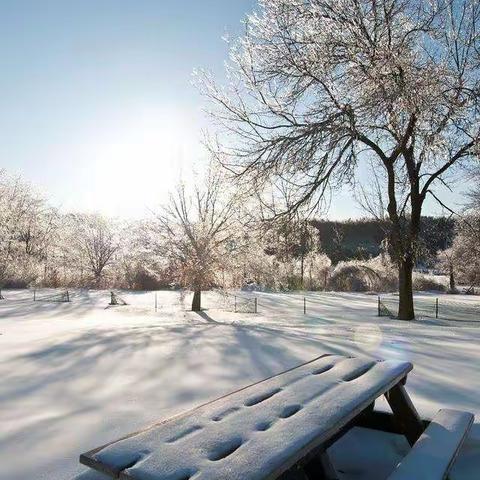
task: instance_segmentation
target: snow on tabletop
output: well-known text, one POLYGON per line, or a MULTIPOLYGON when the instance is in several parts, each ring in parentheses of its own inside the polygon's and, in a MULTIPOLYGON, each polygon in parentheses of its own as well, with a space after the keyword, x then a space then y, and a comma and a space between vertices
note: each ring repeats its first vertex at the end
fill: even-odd
POLYGON ((348 358, 337 355, 325 355, 320 359, 213 402, 185 415, 155 426, 141 433, 114 443, 101 450, 93 456, 96 461, 114 471, 125 471, 125 477, 141 480, 165 480, 190 478, 212 480, 224 478, 258 480, 266 478, 272 474, 284 471, 305 455, 305 451, 324 442, 377 397, 409 372, 412 366, 406 362, 380 362, 362 358, 348 358))

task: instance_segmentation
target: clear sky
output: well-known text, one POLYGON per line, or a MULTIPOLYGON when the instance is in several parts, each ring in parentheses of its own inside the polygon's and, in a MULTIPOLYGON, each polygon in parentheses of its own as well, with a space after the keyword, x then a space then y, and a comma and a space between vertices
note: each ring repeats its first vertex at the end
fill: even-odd
MULTIPOLYGON (((203 100, 191 83, 193 68, 208 68, 221 80, 228 47, 222 38, 226 32, 234 36, 242 30, 241 19, 256 6, 256 0, 0 0, 0 26, 2 34, 0 45, 0 166, 36 184, 59 206, 66 210, 94 210, 128 217, 145 215, 148 207, 153 207, 164 199, 181 175, 190 171, 193 163, 202 161, 201 131, 206 125, 203 100)), ((329 217, 334 218, 356 217, 361 213, 346 192, 333 203, 329 217)))

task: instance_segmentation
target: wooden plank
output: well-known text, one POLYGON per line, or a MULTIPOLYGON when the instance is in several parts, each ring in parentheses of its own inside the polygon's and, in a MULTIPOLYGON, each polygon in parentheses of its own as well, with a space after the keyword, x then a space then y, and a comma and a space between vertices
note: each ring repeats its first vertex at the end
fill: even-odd
POLYGON ((409 480, 415 478, 426 480, 442 480, 446 478, 450 469, 453 464, 474 420, 474 416, 470 413, 453 410, 440 410, 420 437, 418 441, 389 478, 389 480, 409 480))
POLYGON ((224 479, 227 471, 229 479, 276 479, 311 452, 327 444, 378 397, 402 380, 412 367, 410 363, 382 362, 331 355, 317 360, 265 381, 244 389, 150 428, 138 434, 83 455, 82 462, 101 470, 107 468, 124 479, 164 479, 182 472, 195 472, 199 479, 224 479), (175 439, 180 434, 182 441, 177 444, 175 439))
POLYGON ((395 420, 398 424, 400 431, 404 434, 411 445, 414 445, 424 430, 424 425, 410 398, 403 385, 399 383, 389 390, 387 394, 385 395, 394 415, 395 420))

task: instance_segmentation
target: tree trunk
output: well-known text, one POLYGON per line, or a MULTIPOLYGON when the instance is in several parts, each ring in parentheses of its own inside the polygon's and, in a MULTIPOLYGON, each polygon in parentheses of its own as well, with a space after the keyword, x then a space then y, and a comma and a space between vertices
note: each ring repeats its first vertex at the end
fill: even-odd
POLYGON ((192 303, 192 311, 201 311, 201 290, 199 289, 195 289, 194 292, 192 303))
POLYGON ((301 256, 301 287, 303 290, 304 286, 304 254, 302 251, 301 256))
POLYGON ((412 280, 413 270, 413 262, 411 258, 407 258, 401 262, 399 268, 399 300, 398 319, 403 320, 415 320, 413 297, 413 284, 412 280))
POLYGON ((450 265, 449 280, 450 278, 450 290, 451 292, 455 292, 456 289, 454 272, 453 265, 450 265))

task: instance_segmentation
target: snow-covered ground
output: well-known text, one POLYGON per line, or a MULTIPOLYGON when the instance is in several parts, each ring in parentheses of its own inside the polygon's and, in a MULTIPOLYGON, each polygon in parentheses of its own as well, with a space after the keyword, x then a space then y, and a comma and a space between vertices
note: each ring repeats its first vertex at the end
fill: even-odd
MULTIPOLYGON (((422 416, 430 417, 441 407, 469 410, 477 415, 476 423, 451 475, 451 479, 480 479, 480 317, 466 323, 431 319, 411 323, 376 317, 377 297, 372 295, 307 293, 307 314, 303 315, 303 295, 251 293, 258 298, 258 314, 226 312, 220 309, 220 297, 212 293, 205 296, 206 311, 199 314, 185 311, 191 298, 182 299, 178 292, 157 292, 158 312, 154 310, 154 293, 120 293, 129 306, 106 308, 110 293, 103 291, 74 291, 70 303, 33 302, 31 291, 3 291, 6 299, 0 301, 0 480, 69 479, 85 469, 77 462, 79 454, 185 409, 308 360, 322 352, 331 352, 410 360, 415 366, 406 386, 422 416)), ((384 436, 363 429, 348 435, 332 449, 332 458, 343 479, 383 479, 407 449, 402 437, 389 435, 387 449, 384 436)), ((456 296, 455 302, 480 302, 476 298, 456 296)))

